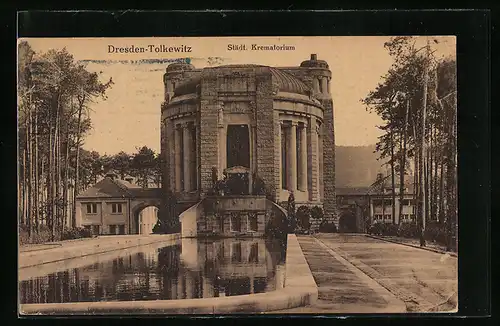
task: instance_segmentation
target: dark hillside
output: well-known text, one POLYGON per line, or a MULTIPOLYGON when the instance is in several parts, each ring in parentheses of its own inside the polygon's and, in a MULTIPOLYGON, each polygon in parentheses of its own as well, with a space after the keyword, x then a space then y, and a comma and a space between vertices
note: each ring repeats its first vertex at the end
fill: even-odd
POLYGON ((347 187, 365 187, 371 185, 374 181, 378 172, 382 171, 381 165, 381 161, 377 161, 378 153, 374 153, 375 145, 370 145, 368 146, 336 146, 336 160, 335 164, 336 176, 336 187, 342 188, 347 187))

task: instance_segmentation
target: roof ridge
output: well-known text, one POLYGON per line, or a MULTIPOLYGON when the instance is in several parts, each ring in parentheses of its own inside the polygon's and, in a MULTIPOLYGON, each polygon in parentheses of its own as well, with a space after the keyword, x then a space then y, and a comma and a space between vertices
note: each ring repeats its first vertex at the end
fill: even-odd
POLYGON ((126 192, 127 195, 131 196, 133 195, 129 192, 128 187, 127 187, 124 185, 118 182, 117 182, 113 179, 109 179, 110 181, 122 190, 126 192))

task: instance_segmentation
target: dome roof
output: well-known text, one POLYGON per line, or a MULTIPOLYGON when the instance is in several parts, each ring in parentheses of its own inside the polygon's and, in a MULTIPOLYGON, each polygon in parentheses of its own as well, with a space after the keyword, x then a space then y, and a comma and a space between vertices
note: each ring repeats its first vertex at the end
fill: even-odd
POLYGON ((279 69, 275 68, 270 68, 271 74, 272 74, 273 82, 277 84, 279 90, 285 92, 296 93, 306 95, 310 92, 310 88, 302 81, 297 78, 291 74, 279 69))
MULTIPOLYGON (((295 93, 304 95, 308 95, 311 89, 302 81, 296 77, 289 73, 280 69, 269 67, 269 71, 271 72, 273 84, 277 86, 278 90, 284 92, 295 93)), ((201 81, 201 74, 178 85, 174 90, 174 97, 188 94, 197 93, 197 88, 201 81)), ((222 67, 264 67, 266 66, 250 65, 230 65, 226 66, 219 66, 222 67)))

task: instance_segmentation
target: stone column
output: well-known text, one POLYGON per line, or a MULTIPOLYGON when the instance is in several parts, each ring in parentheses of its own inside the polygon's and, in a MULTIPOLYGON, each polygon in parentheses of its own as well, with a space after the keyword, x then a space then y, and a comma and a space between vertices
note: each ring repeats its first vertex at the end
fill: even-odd
POLYGON ((373 204, 372 200, 370 198, 368 199, 369 203, 369 223, 370 225, 373 224, 374 213, 373 204))
POLYGON ((321 80, 322 86, 322 90, 324 94, 328 94, 328 82, 327 77, 322 77, 321 80))
POLYGON ((205 298, 209 298, 213 297, 213 290, 208 278, 204 276, 202 277, 203 291, 203 297, 205 298))
POLYGON ((315 167, 317 172, 315 177, 316 179, 316 185, 317 185, 315 190, 316 192, 316 197, 319 201, 320 199, 320 176, 322 172, 320 169, 320 161, 322 154, 320 151, 320 137, 319 139, 320 128, 316 123, 313 127, 313 131, 312 134, 315 139, 315 148, 313 149, 315 152, 314 154, 316 158, 315 167))
POLYGON ((320 200, 324 202, 325 198, 324 197, 324 157, 323 148, 324 148, 323 144, 324 138, 323 140, 322 129, 323 128, 320 124, 318 127, 318 163, 319 167, 318 180, 318 188, 319 192, 320 200))
POLYGON ((183 159, 184 167, 183 171, 184 183, 184 191, 187 192, 191 191, 191 168, 190 170, 191 164, 191 147, 192 143, 190 126, 187 122, 183 126, 183 159))
POLYGON ((227 138, 226 140, 227 134, 227 128, 223 123, 219 123, 218 126, 218 154, 217 152, 218 158, 218 178, 222 180, 224 168, 227 168, 226 163, 227 165, 226 159, 227 161, 227 152, 226 154, 227 148, 226 149, 227 143, 227 138))
POLYGON ((193 159, 196 163, 196 165, 194 169, 194 175, 195 181, 194 183, 196 188, 194 189, 199 190, 200 188, 200 171, 199 169, 200 165, 200 161, 198 153, 199 136, 198 134, 199 130, 199 125, 196 121, 193 126, 194 130, 194 133, 195 137, 193 153, 194 157, 193 159))
POLYGON ((288 143, 287 142, 288 160, 287 168, 288 170, 288 190, 291 191, 296 192, 297 188, 297 143, 296 138, 297 122, 292 121, 289 130, 289 134, 287 139, 288 143))
POLYGON ((176 192, 180 192, 182 191, 181 184, 182 183, 181 178, 182 178, 181 171, 181 165, 182 167, 181 158, 181 142, 182 132, 178 126, 176 126, 175 129, 174 141, 175 163, 174 169, 175 171, 175 190, 176 192))
POLYGON ((315 93, 319 93, 320 91, 320 82, 318 78, 314 78, 313 81, 313 89, 315 93))
POLYGON ((194 295, 194 281, 193 277, 188 274, 187 276, 186 274, 186 288, 185 286, 186 292, 186 299, 193 299, 194 295))
POLYGON ((300 159, 300 168, 299 189, 302 191, 307 192, 308 189, 307 184, 308 169, 307 164, 308 157, 307 154, 307 135, 306 130, 307 124, 304 123, 300 129, 300 151, 299 155, 300 159))
MULTIPOLYGON (((282 177, 283 179, 283 166, 282 157, 283 155, 282 150, 283 152, 282 145, 282 134, 283 122, 281 121, 279 121, 279 132, 277 133, 278 139, 277 143, 279 144, 279 184, 278 189, 282 189, 283 182, 282 177)), ((277 196, 278 198, 279 194, 279 192, 277 196)))

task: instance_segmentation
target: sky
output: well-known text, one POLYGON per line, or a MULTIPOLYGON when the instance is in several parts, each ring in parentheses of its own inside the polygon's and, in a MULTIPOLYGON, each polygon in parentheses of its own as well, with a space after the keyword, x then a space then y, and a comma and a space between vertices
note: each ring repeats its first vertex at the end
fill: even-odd
MULTIPOLYGON (((123 151, 131 153, 145 145, 158 152, 160 148, 160 109, 164 94, 163 75, 168 64, 137 64, 119 62, 125 60, 156 59, 175 59, 189 57, 196 68, 208 67, 208 57, 222 57, 222 64, 256 64, 272 66, 299 66, 302 61, 309 59, 311 54, 317 54, 318 59, 327 61, 332 73, 331 90, 334 106, 335 139, 337 145, 354 146, 375 144, 381 133, 377 126, 383 123, 376 114, 368 112, 360 100, 375 88, 392 63, 392 59, 383 45, 391 37, 383 36, 302 37, 221 37, 133 38, 26 38, 35 52, 40 53, 53 49, 61 49, 65 47, 77 60, 105 60, 105 63, 89 62, 86 67, 90 71, 101 72, 101 79, 104 83, 112 77, 114 84, 107 94, 107 101, 100 100, 93 104, 90 112, 93 128, 85 139, 84 148, 111 155, 123 151), (149 48, 177 46, 191 47, 191 53, 146 52, 142 53, 110 53, 110 48, 127 47, 133 46, 149 48), (228 44, 246 44, 248 50, 253 44, 264 45, 288 45, 296 48, 292 51, 228 51, 228 44)), ((432 44, 437 57, 454 56, 456 52, 456 38, 441 36, 438 44, 432 44)), ((425 46, 425 37, 418 37, 417 45, 425 46)))

